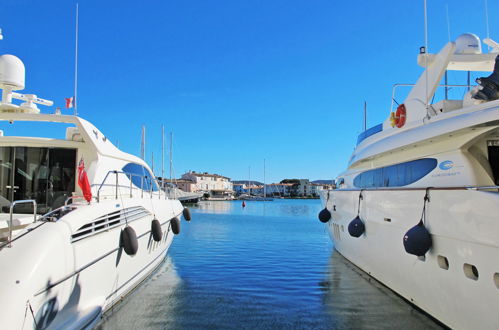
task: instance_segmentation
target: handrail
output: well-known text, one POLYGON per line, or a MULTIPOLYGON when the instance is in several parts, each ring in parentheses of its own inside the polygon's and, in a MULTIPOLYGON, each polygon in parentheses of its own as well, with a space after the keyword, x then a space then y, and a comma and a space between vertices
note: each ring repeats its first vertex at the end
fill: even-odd
MULTIPOLYGON (((119 180, 118 179, 118 175, 123 174, 130 180, 130 197, 133 197, 132 191, 133 187, 132 180, 132 176, 141 178, 141 187, 136 189, 141 189, 141 196, 143 199, 144 191, 144 179, 149 177, 147 176, 132 173, 114 170, 110 170, 106 175, 100 185, 97 191, 97 202, 100 202, 100 192, 103 187, 106 186, 105 183, 107 179, 110 174, 115 174, 115 199, 118 199, 118 188, 123 185, 118 184, 119 180)), ((155 180, 151 176, 149 186, 150 197, 153 198, 153 184, 155 180)), ((159 198, 161 198, 161 190, 158 185, 159 198)))
MULTIPOLYGON (((394 111, 393 110, 393 106, 395 101, 395 91, 397 87, 411 87, 417 85, 415 84, 411 84, 397 83, 392 85, 392 97, 391 101, 390 112, 394 111)), ((474 86, 474 85, 467 84, 463 85, 457 84, 441 84, 437 86, 437 88, 444 87, 463 87, 470 88, 474 86)))
POLYGON ((440 187, 383 187, 361 188, 347 188, 331 189, 327 191, 414 191, 435 190, 472 190, 476 191, 485 190, 498 189, 499 191, 499 186, 444 186, 440 187))
POLYGON ((9 246, 7 247, 11 247, 12 236, 13 222, 13 210, 15 205, 19 204, 32 203, 33 205, 34 216, 34 220, 33 223, 36 222, 37 206, 37 204, 35 200, 16 200, 18 201, 13 201, 10 206, 10 212, 9 231, 9 246))

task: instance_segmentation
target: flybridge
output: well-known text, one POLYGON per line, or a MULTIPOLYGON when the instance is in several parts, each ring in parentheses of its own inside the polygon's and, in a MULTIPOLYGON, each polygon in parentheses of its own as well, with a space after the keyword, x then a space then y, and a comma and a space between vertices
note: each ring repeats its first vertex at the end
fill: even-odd
POLYGON ((23 63, 17 56, 5 54, 0 56, 0 87, 2 90, 2 99, 0 103, 0 112, 34 113, 40 113, 40 111, 36 104, 49 106, 53 106, 53 101, 42 99, 33 94, 21 94, 13 91, 24 89, 25 77, 25 68, 23 63), (19 105, 17 105, 12 103, 12 99, 16 99, 25 101, 19 105))

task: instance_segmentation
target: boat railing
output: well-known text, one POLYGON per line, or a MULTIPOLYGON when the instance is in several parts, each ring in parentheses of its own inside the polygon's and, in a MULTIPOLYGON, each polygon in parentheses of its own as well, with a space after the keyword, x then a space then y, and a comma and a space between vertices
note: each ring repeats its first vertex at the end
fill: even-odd
POLYGON ((12 236, 13 226, 13 216, 14 206, 20 204, 33 204, 33 211, 34 221, 32 222, 36 222, 37 210, 37 204, 35 200, 16 200, 18 201, 13 201, 10 205, 10 209, 9 228, 9 232, 8 243, 9 241, 8 247, 11 247, 12 236))
MULTIPOLYGON (((391 102, 390 111, 393 112, 395 108, 394 109, 395 103, 398 107, 399 103, 395 100, 395 96, 397 88, 402 87, 412 87, 416 85, 414 84, 397 83, 392 86, 392 95, 391 102)), ((462 84, 464 85, 458 84, 441 84, 436 87, 441 88, 451 88, 455 87, 460 88, 467 88, 468 90, 473 87, 474 87, 474 85, 468 84, 462 84)))
MULTIPOLYGON (((129 196, 133 198, 133 193, 135 190, 139 190, 142 198, 144 197, 144 193, 149 194, 151 199, 156 193, 160 199, 162 194, 161 189, 153 190, 154 179, 143 175, 132 173, 120 171, 113 170, 108 172, 99 186, 97 190, 97 195, 96 199, 99 203, 101 199, 101 190, 106 187, 112 187, 114 191, 114 198, 117 199, 123 195, 120 192, 120 188, 124 188, 129 190, 129 196), (125 185, 119 184, 119 175, 125 175, 129 179, 130 183, 129 185, 125 185), (141 188, 134 187, 132 177, 136 177, 140 178, 141 182, 141 188), (112 174, 115 178, 115 182, 111 184, 105 183, 112 174), (146 182, 148 189, 144 189, 146 182)), ((164 194, 165 200, 166 198, 166 194, 164 194)))

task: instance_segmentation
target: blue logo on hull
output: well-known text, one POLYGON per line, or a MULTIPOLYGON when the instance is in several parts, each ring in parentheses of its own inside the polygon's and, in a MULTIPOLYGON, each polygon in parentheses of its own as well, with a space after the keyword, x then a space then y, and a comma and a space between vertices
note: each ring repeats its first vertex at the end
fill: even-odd
POLYGON ((453 162, 449 160, 445 160, 447 161, 444 161, 439 164, 439 168, 442 170, 448 170, 452 168, 453 166, 453 162))

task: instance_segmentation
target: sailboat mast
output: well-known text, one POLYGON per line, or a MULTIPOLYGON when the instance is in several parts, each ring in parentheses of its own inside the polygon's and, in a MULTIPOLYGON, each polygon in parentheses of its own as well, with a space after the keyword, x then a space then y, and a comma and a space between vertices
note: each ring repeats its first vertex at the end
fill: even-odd
POLYGON ((250 181, 251 183, 250 178, 251 168, 249 165, 248 170, 248 190, 250 197, 251 195, 251 188, 250 181))
POLYGON ((265 199, 266 195, 266 184, 265 171, 266 173, 265 168, 265 158, 264 161, 264 169, 263 178, 263 182, 264 188, 263 186, 264 196, 263 196, 265 199))
POLYGON ((173 135, 171 131, 170 134, 170 182, 172 182, 172 159, 173 143, 173 135))
POLYGON ((161 170, 161 174, 163 189, 164 187, 164 150, 165 146, 164 145, 164 125, 162 125, 162 158, 161 162, 162 166, 161 170))
POLYGON ((146 130, 144 124, 142 127, 141 144, 141 157, 144 161, 145 159, 145 142, 146 144, 145 138, 146 130))

